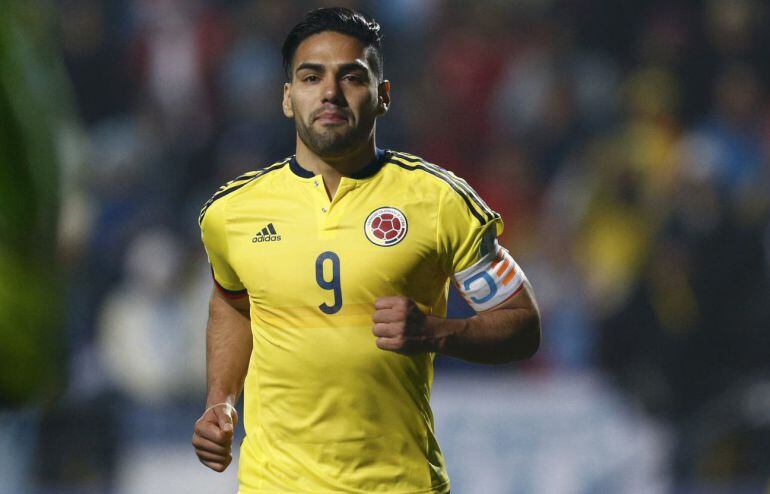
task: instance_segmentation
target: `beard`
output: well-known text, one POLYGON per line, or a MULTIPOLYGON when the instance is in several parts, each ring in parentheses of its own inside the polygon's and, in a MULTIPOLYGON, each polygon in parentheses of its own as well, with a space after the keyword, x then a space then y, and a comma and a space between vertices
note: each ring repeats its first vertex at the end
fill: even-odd
POLYGON ((336 157, 344 155, 358 148, 366 142, 371 134, 373 125, 349 126, 324 126, 320 132, 313 127, 314 115, 311 115, 310 125, 306 125, 301 118, 295 118, 295 125, 298 136, 307 147, 316 155, 322 157, 336 157))

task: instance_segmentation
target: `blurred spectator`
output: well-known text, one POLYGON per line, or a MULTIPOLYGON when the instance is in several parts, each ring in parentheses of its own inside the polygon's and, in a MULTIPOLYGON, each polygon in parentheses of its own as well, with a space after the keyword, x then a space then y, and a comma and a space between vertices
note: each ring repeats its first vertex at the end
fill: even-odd
POLYGON ((62 2, 59 15, 60 35, 60 42, 78 105, 80 116, 87 125, 116 113, 127 112, 136 101, 131 91, 131 74, 125 62, 125 46, 110 25, 107 16, 108 4, 94 0, 70 0, 62 2))
POLYGON ((201 1, 185 2, 178 0, 133 0, 133 7, 141 28, 135 36, 132 56, 135 70, 146 96, 151 100, 153 108, 159 113, 161 128, 173 143, 180 139, 190 144, 198 144, 210 133, 218 103, 215 88, 215 82, 222 57, 228 42, 228 31, 223 17, 215 10, 209 10, 201 1))
MULTIPOLYGON (((109 380, 128 397, 136 402, 160 405, 201 393, 205 391, 205 333, 203 329, 206 318, 207 295, 196 289, 199 283, 183 284, 184 254, 181 243, 166 229, 145 230, 130 242, 126 257, 123 282, 107 296, 99 319, 98 336, 99 354, 109 380)), ((203 286, 208 286, 208 279, 204 279, 203 286)))
POLYGON ((713 91, 715 107, 714 112, 695 128, 690 143, 699 147, 691 150, 699 159, 687 163, 691 168, 689 172, 704 176, 709 174, 714 182, 724 188, 726 192, 735 194, 737 200, 759 178, 768 157, 764 145, 760 117, 762 95, 760 89, 761 85, 751 67, 743 65, 733 65, 726 68, 718 78, 713 91))

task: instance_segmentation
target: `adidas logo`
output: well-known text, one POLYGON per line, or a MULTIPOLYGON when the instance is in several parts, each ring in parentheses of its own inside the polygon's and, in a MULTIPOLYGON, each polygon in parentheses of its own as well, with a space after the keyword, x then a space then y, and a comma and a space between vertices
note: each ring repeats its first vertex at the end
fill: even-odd
POLYGON ((265 227, 252 238, 253 243, 267 242, 280 241, 282 237, 276 231, 274 227, 273 223, 270 223, 265 227))

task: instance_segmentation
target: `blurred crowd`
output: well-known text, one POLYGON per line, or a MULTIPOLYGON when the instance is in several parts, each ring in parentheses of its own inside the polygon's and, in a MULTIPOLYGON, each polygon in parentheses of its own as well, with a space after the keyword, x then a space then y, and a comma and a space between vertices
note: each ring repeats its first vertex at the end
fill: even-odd
MULTIPOLYGON (((677 432, 675 475, 722 480, 767 475, 770 470, 770 254, 770 32, 765 28, 770 8, 759 0, 613 2, 609 0, 517 1, 393 0, 385 2, 341 0, 333 3, 369 11, 383 26, 386 76, 392 83, 392 111, 378 122, 378 146, 415 153, 464 177, 506 221, 502 240, 529 275, 543 314, 544 343, 534 361, 496 371, 549 374, 597 371, 677 432)), ((270 164, 294 153, 294 126, 279 111, 283 81, 279 49, 287 32, 306 11, 331 2, 250 0, 63 0, 56 3, 56 36, 76 103, 78 122, 64 138, 59 256, 66 270, 67 396, 74 401, 111 397, 137 407, 202 402, 204 390, 204 328, 211 281, 196 221, 198 209, 219 185, 243 172, 270 164)), ((454 297, 453 315, 467 312, 454 297)), ((439 359, 439 366, 465 367, 439 359)))

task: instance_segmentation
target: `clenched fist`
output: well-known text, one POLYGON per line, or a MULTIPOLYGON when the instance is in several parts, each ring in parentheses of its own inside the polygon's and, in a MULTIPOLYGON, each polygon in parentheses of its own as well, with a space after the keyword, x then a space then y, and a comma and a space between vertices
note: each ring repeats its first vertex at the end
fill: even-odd
POLYGON ((375 311, 372 317, 374 324, 372 332, 377 337, 376 344, 378 348, 408 355, 425 352, 436 351, 437 343, 437 336, 432 329, 429 318, 421 312, 413 300, 400 296, 378 298, 375 303, 375 311))
POLYGON ((208 408, 196 422, 192 441, 196 454, 201 462, 208 467, 218 472, 223 472, 233 460, 231 451, 234 429, 238 422, 238 414, 234 407, 226 403, 221 403, 208 408))

